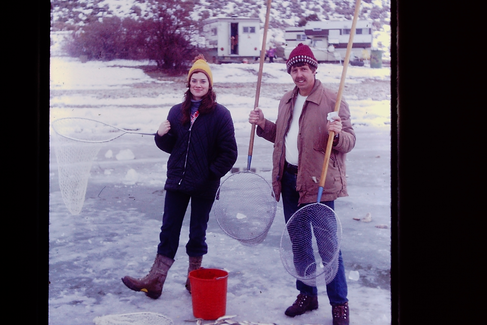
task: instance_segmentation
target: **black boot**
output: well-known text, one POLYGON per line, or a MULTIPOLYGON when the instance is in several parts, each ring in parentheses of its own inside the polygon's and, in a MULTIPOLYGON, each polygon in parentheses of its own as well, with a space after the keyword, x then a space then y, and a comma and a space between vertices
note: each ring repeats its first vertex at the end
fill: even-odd
POLYGON ((349 311, 348 302, 346 302, 345 304, 332 306, 333 324, 334 325, 349 325, 349 311))
POLYGON ((292 317, 303 314, 307 311, 318 309, 318 300, 317 296, 306 295, 304 294, 299 294, 297 297, 296 301, 294 302, 292 306, 288 307, 285 313, 287 316, 292 317))

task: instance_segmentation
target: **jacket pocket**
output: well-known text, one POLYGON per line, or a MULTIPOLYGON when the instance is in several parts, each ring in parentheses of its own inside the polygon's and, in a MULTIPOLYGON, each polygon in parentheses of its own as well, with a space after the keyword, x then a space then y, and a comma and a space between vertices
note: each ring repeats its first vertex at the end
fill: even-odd
POLYGON ((328 170, 329 174, 331 170, 331 174, 333 183, 330 187, 330 192, 337 194, 343 190, 344 186, 344 178, 343 178, 341 165, 337 156, 337 152, 336 151, 332 151, 330 158, 330 166, 328 170))
MULTIPOLYGON (((324 188, 323 192, 329 194, 334 193, 338 193, 342 187, 342 183, 340 173, 339 164, 336 156, 336 152, 332 151, 330 154, 330 158, 327 171, 324 188)), ((314 150, 320 153, 319 157, 320 161, 316 160, 314 161, 315 165, 315 173, 317 173, 316 177, 319 184, 319 180, 324 163, 325 149, 319 147, 315 147, 314 150)))

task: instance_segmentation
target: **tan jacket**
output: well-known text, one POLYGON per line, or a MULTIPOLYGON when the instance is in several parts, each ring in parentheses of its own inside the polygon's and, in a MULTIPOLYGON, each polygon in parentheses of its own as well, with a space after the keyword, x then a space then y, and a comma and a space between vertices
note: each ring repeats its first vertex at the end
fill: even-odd
MULTIPOLYGON (((300 195, 299 204, 316 202, 319 188, 319 179, 321 174, 328 137, 327 124, 327 114, 334 110, 337 94, 323 86, 319 80, 315 80, 315 84, 304 105, 299 124, 298 146, 299 156, 297 180, 297 190, 300 195)), ((347 153, 351 151, 355 145, 356 138, 352 125, 348 104, 342 99, 339 112, 343 127, 337 142, 333 147, 321 201, 331 201, 339 197, 347 196, 345 157, 347 153)), ((272 183, 276 199, 279 200, 281 191, 281 179, 284 171, 285 159, 285 137, 292 118, 293 107, 298 90, 296 86, 295 89, 285 94, 279 104, 277 121, 274 123, 266 119, 265 129, 257 128, 257 135, 269 141, 274 142, 272 179, 272 183)))

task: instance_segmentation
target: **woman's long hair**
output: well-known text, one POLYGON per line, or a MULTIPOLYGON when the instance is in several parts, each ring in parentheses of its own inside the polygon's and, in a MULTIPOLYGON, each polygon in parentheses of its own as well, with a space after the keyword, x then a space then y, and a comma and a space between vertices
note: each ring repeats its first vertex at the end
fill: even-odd
MULTIPOLYGON (((202 101, 199 108, 199 114, 205 114, 209 113, 216 108, 216 95, 211 86, 210 86, 207 94, 202 97, 202 101)), ((193 96, 190 90, 190 83, 188 80, 188 89, 185 93, 185 97, 182 106, 182 124, 188 123, 190 120, 191 109, 193 96)))

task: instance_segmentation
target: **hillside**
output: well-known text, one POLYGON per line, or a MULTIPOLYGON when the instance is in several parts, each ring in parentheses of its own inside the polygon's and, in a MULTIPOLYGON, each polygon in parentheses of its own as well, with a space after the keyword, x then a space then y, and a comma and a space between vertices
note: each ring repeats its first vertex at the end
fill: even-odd
MULTIPOLYGON (((78 28, 100 18, 112 16, 138 18, 147 15, 145 9, 148 2, 154 0, 85 0, 73 1, 51 0, 52 7, 51 24, 53 32, 78 28)), ((311 20, 352 19, 355 0, 319 0, 311 1, 289 0, 273 0, 272 5, 269 38, 270 42, 280 43, 284 41, 284 31, 286 27, 297 26, 303 18, 307 17, 311 20)), ((245 17, 260 17, 263 26, 265 18, 266 4, 265 0, 185 0, 194 3, 191 17, 197 21, 213 17, 225 17, 233 15, 245 17)), ((374 23, 373 32, 377 32, 374 37, 388 38, 380 34, 389 32, 390 14, 390 0, 362 0, 361 4, 360 19, 371 19, 374 23)), ((378 47, 388 47, 388 45, 382 44, 378 47)))

